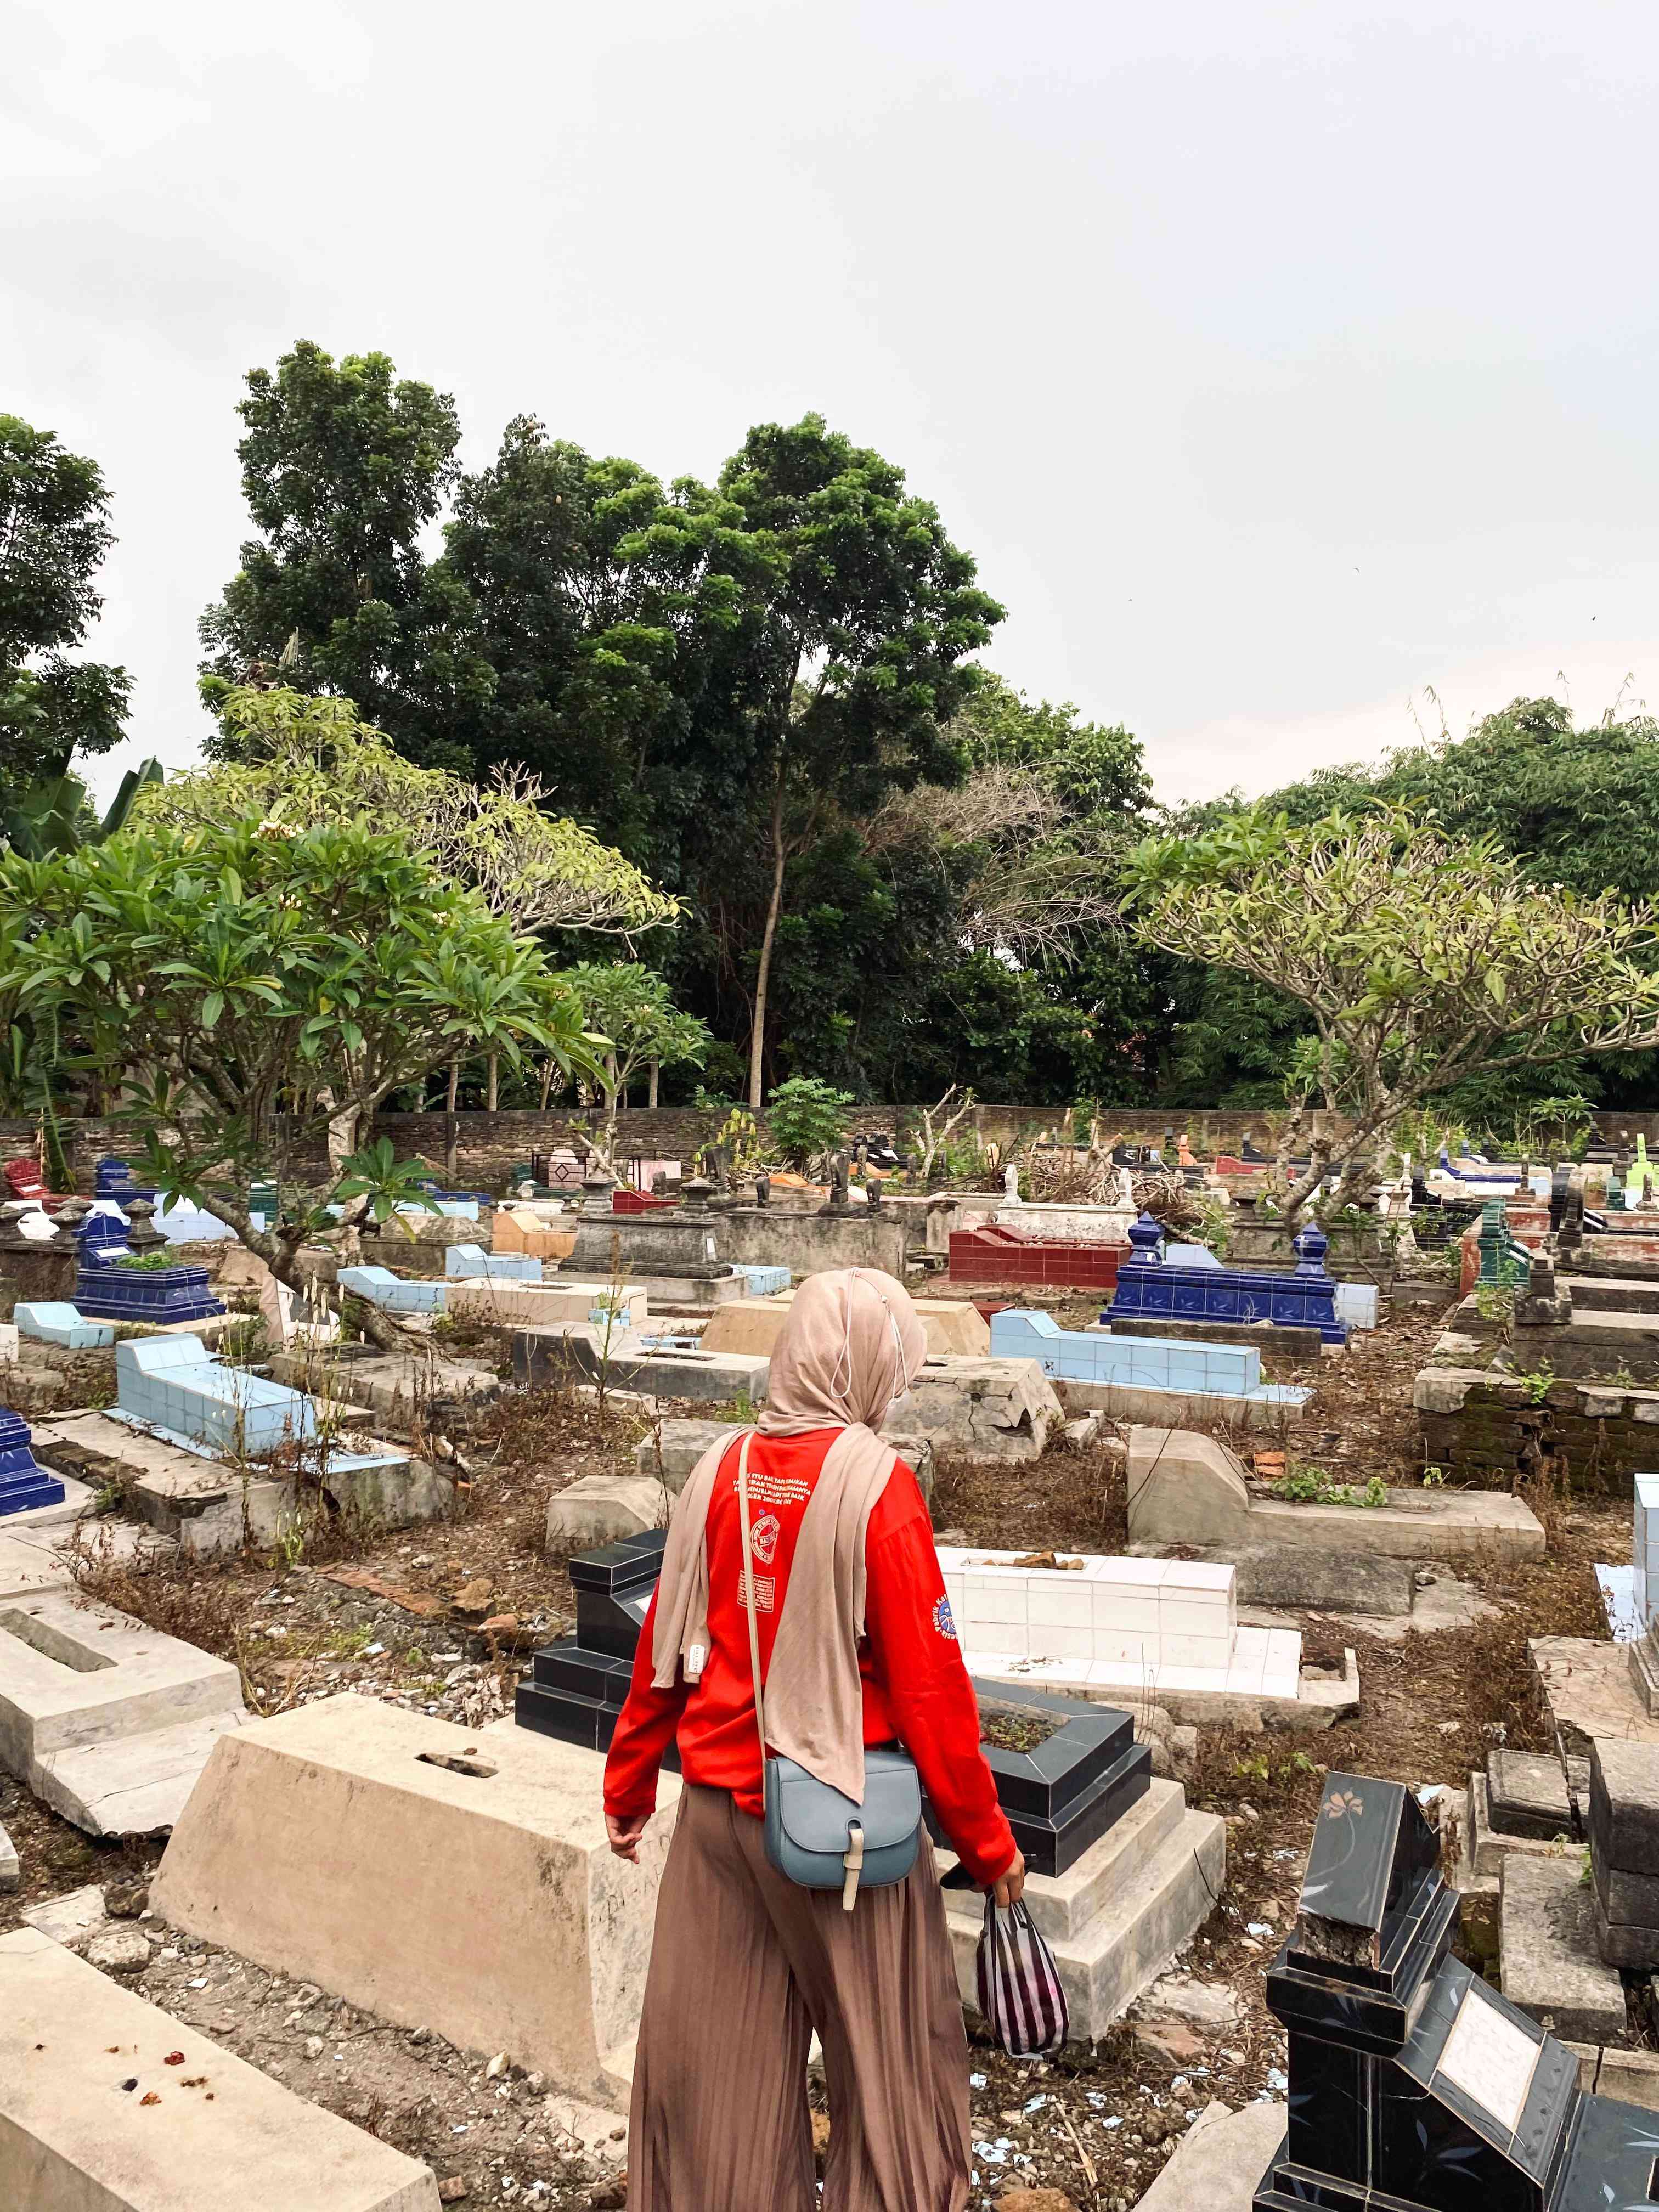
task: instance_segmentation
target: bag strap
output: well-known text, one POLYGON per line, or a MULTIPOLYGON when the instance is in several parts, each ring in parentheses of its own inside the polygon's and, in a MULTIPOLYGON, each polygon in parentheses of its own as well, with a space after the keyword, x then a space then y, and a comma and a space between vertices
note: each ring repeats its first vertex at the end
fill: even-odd
POLYGON ((767 1753, 758 1635, 754 1584, 748 1480, 749 1451, 756 1431, 751 1428, 744 1435, 739 1451, 738 1485, 742 1528, 742 1553, 740 1580, 746 1611, 756 1712, 760 1740, 762 1764, 764 1771, 767 1753))

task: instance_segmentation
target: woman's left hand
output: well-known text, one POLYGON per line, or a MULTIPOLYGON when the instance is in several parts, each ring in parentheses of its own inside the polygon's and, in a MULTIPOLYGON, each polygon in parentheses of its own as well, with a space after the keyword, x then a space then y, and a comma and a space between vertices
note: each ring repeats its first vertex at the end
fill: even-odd
POLYGON ((610 1847, 614 1854, 632 1863, 638 1863, 638 1844, 651 1816, 649 1814, 624 1820, 607 1814, 605 1819, 610 1847))

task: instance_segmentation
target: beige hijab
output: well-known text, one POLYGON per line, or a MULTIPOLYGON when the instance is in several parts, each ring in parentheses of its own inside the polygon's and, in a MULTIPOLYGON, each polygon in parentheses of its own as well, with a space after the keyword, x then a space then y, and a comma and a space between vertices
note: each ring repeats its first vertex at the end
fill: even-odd
MULTIPOLYGON (((769 1362, 768 1399, 757 1425, 762 1436, 793 1436, 833 1425, 842 1431, 829 1449, 802 1521, 766 1679, 768 1736, 771 1747, 858 1802, 864 1790, 861 1690, 856 1648, 865 1627, 865 1541, 869 1516, 891 1473, 896 1455, 876 1433, 894 1401, 906 1392, 926 1357, 925 1331, 908 1294, 896 1279, 879 1270, 852 1269, 819 1273, 799 1287, 769 1362)), ((656 1686, 671 1687, 682 1662, 689 1677, 700 1674, 708 1644, 706 1523, 716 1476, 737 1430, 718 1437, 688 1478, 671 1522, 658 1589, 652 1655, 656 1686)))

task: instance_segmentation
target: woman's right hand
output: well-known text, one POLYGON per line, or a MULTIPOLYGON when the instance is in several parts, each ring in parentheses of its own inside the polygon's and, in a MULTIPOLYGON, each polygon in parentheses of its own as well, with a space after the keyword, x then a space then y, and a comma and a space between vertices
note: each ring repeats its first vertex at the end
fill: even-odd
POLYGON ((606 1813, 605 1824, 609 1845, 614 1854, 634 1863, 638 1863, 638 1844, 651 1817, 649 1814, 622 1819, 606 1813))
POLYGON ((1007 1869, 990 1887, 997 1907, 1005 1910, 1019 1900, 1024 1887, 1026 1869, 1023 1854, 1017 1847, 1013 1859, 1007 1869))

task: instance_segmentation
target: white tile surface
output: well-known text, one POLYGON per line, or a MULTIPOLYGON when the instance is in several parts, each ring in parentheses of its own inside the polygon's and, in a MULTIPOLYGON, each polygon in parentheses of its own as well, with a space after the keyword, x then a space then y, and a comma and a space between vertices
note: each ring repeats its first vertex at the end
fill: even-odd
POLYGON ((1159 1662, 1161 1668, 1194 1667, 1225 1673, 1231 1661, 1231 1643, 1228 1637, 1178 1634, 1161 1636, 1159 1643, 1159 1662))
POLYGON ((1087 1665, 1094 1655, 1094 1629, 1087 1623, 1079 1626, 1048 1623, 1033 1623, 1028 1630, 1027 1648, 1032 1657, 1071 1659, 1087 1665))
POLYGON ((1086 1628, 1093 1619, 1093 1589, 1083 1577, 1068 1575, 1050 1575, 1032 1582, 1029 1591, 1028 1616, 1032 1622, 1073 1625, 1086 1628))
POLYGON ((1176 1602, 1161 1595, 1159 1601, 1159 1634, 1164 1638, 1173 1635, 1228 1635, 1230 1626, 1224 1602, 1176 1602))
POLYGON ((1158 1626, 1159 1601, 1156 1595, 1128 1595, 1117 1585, 1097 1585, 1092 1594, 1094 1622, 1097 1631, 1157 1636, 1158 1626))

